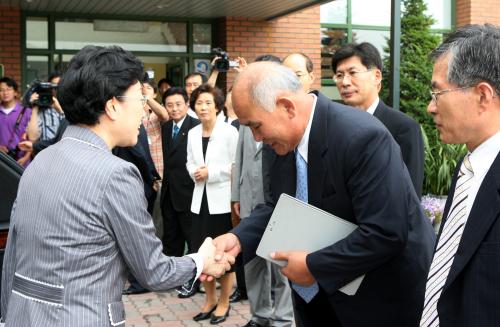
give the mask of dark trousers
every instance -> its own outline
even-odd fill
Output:
[[[163,226],[164,230],[163,237],[163,250],[166,255],[171,256],[183,256],[185,252],[185,248],[186,242],[188,247],[188,254],[199,249],[192,249],[191,241],[192,219],[190,210],[182,212],[176,211],[173,206],[171,198],[168,193],[162,206]]]
[[[321,290],[319,292],[308,304],[292,289],[292,296],[294,311],[294,316],[297,327],[340,327],[342,326],[339,321],[331,304],[325,292]]]
[[[236,278],[237,284],[237,288],[240,292],[245,293],[247,292],[246,286],[244,268],[242,257],[242,255],[239,255],[236,259],[234,267],[235,267]]]

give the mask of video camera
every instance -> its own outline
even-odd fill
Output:
[[[34,80],[25,94],[22,102],[25,107],[30,107],[33,105],[37,105],[41,109],[51,108],[53,104],[53,90],[57,89],[57,84],[47,82],[43,82],[39,80]],[[33,93],[37,93],[39,96],[38,100],[37,100],[32,103],[29,102]]]
[[[229,60],[229,54],[220,48],[215,48],[211,50],[215,53],[214,54],[222,58],[216,60],[214,64],[214,67],[217,71],[222,72],[227,72],[230,68],[234,67],[238,67],[238,62],[233,60]]]

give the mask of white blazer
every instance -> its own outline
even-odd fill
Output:
[[[191,177],[195,183],[191,207],[191,211],[196,214],[199,214],[202,200],[204,187],[206,187],[208,205],[210,214],[219,214],[231,212],[230,202],[231,198],[231,173],[234,162],[238,138],[238,132],[234,126],[217,120],[209,140],[205,158],[203,157],[202,136],[202,125],[200,124],[191,129],[188,134],[187,157],[187,169]],[[201,182],[195,182],[194,173],[199,167],[204,165],[208,167],[208,179]]]

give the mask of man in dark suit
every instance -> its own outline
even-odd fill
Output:
[[[423,139],[420,126],[417,122],[405,114],[386,105],[378,96],[381,87],[382,75],[382,62],[379,52],[372,44],[366,42],[359,44],[346,44],[335,52],[332,58],[332,67],[337,87],[344,103],[372,114],[384,124],[400,147],[403,159],[409,172],[416,192],[420,199],[422,193],[424,170],[424,150]]]
[[[241,123],[250,127],[256,140],[268,143],[279,156],[274,161],[270,175],[274,202],[283,192],[298,197],[317,207],[357,224],[359,228],[343,240],[312,253],[298,251],[273,254],[276,259],[287,260],[288,264],[282,271],[292,283],[296,326],[417,326],[421,312],[426,272],[429,266],[435,239],[432,227],[423,213],[400,154],[399,147],[383,125],[366,113],[331,101],[318,92],[307,94],[292,71],[282,66],[270,63],[254,63],[238,76],[233,88],[233,104]],[[219,256],[225,251],[234,255],[242,251],[244,262],[252,258],[272,212],[272,206],[259,206],[250,217],[229,233],[214,239]],[[365,277],[355,296],[349,296],[337,290],[364,273]],[[309,286],[305,293],[300,285]]]
[[[162,125],[162,137],[164,164],[164,177],[161,195],[161,205],[164,225],[163,243],[165,255],[174,256],[183,256],[187,242],[188,252],[192,252],[191,243],[191,204],[194,184],[186,168],[187,156],[187,140],[189,130],[199,124],[198,120],[188,115],[188,97],[186,91],[179,87],[172,87],[165,92],[163,102],[168,111],[171,120]],[[187,297],[192,295],[197,291],[198,282],[193,289],[180,289],[179,297]]]
[[[500,27],[486,24],[466,26],[453,33],[430,54],[434,64],[432,79],[432,97],[427,110],[433,117],[443,143],[466,144],[468,153],[457,167],[445,208],[434,256],[428,276],[421,326],[459,327],[464,326],[500,326],[500,116]]]

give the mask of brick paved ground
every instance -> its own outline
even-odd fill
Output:
[[[186,299],[178,299],[176,291],[172,291],[164,293],[150,293],[135,295],[123,296],[126,314],[126,327],[184,327],[213,326],[207,320],[200,322],[196,322],[192,320],[193,316],[199,313],[204,300],[204,294],[198,293],[193,297]],[[250,314],[248,302],[247,300],[232,304],[230,314],[226,321],[217,326],[232,327],[244,326],[250,318]]]

